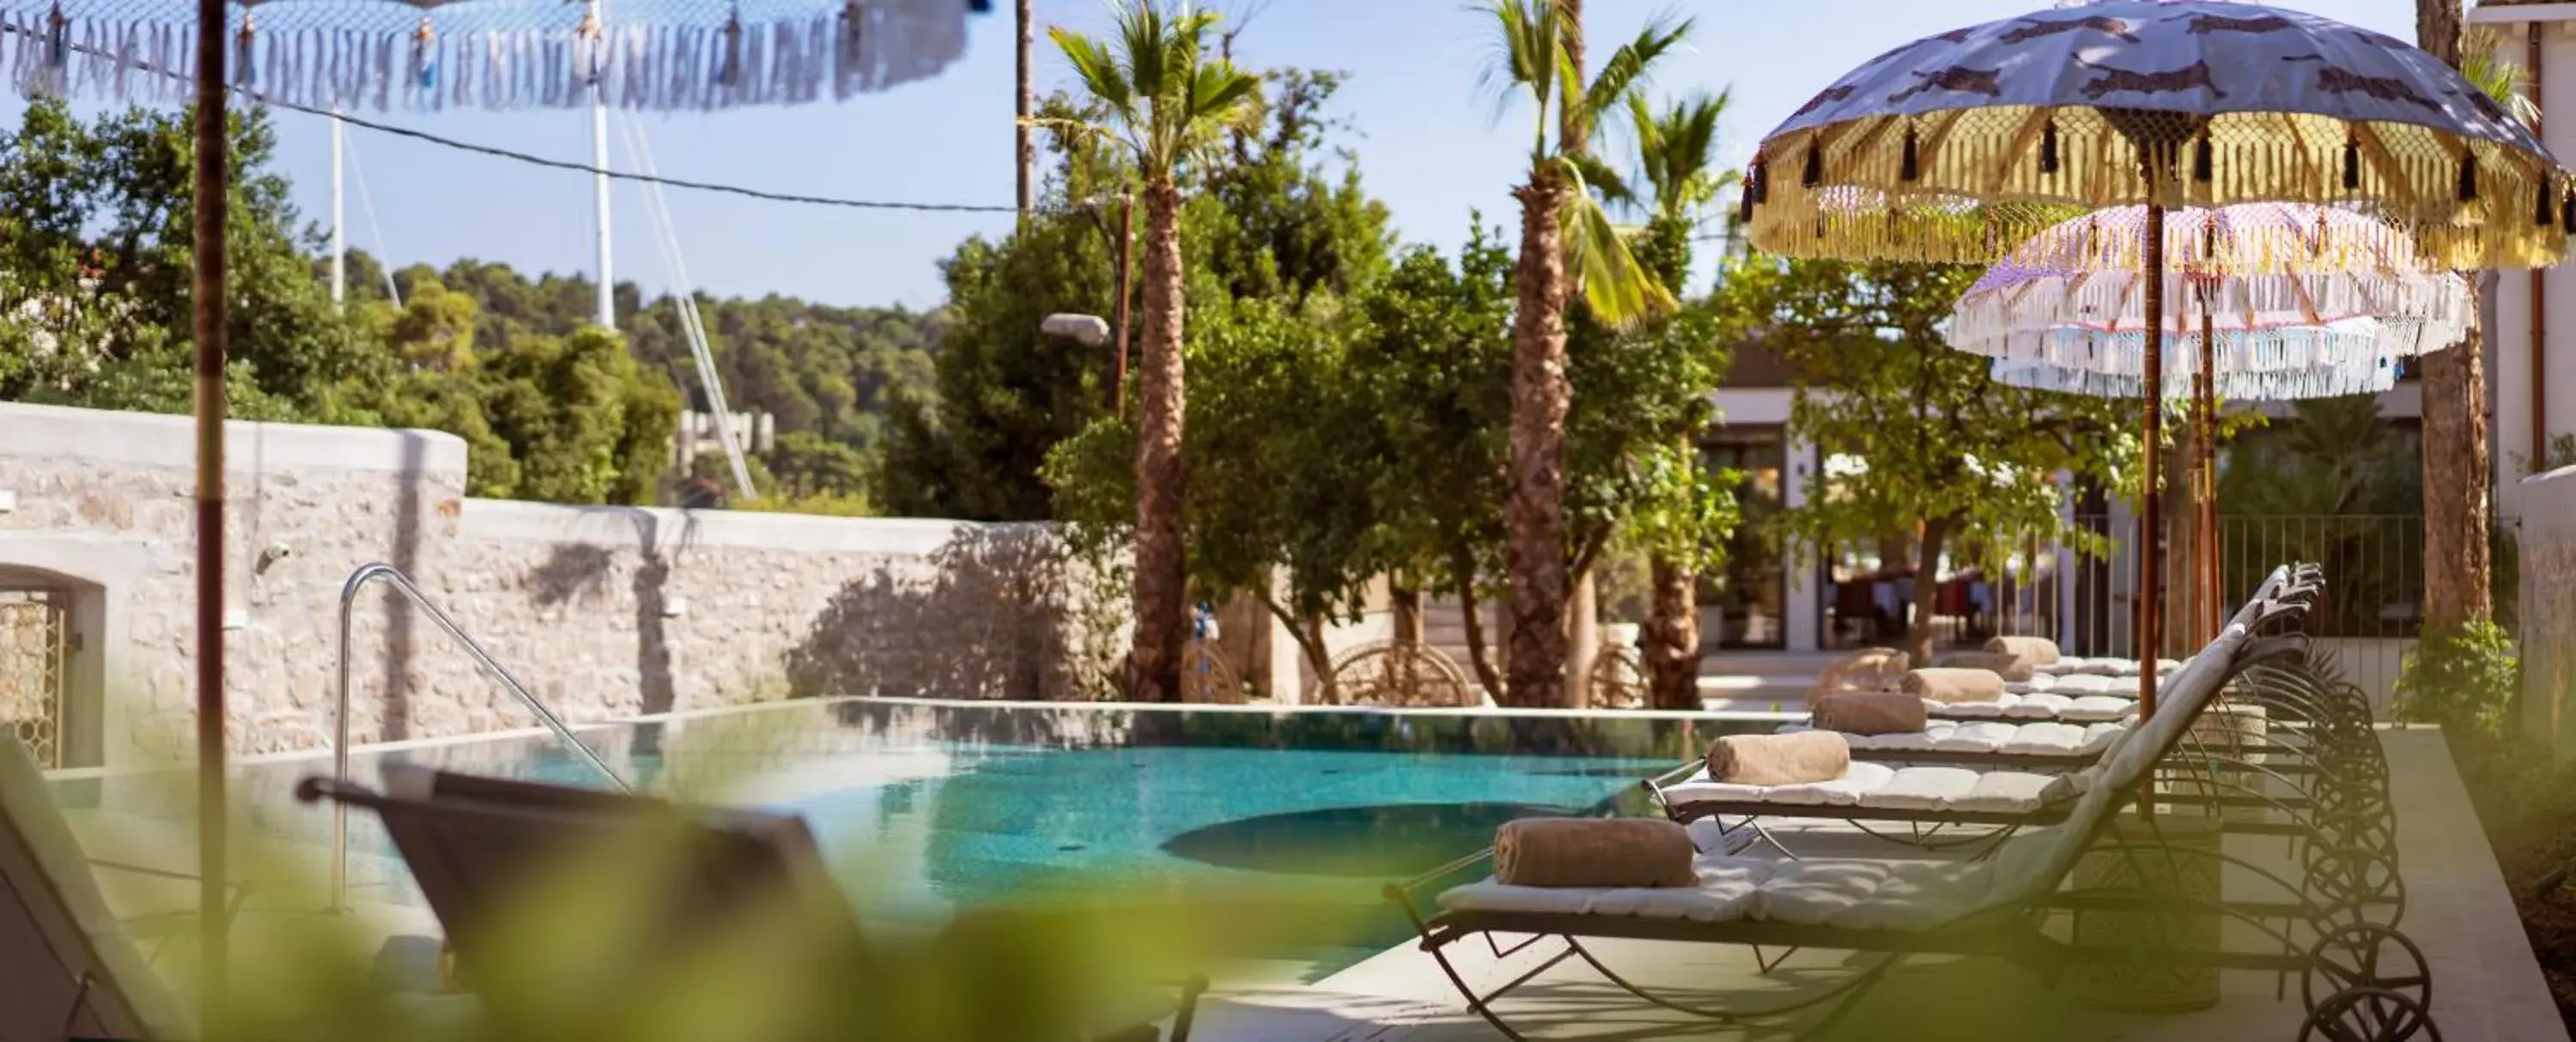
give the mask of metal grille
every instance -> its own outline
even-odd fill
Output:
[[[40,767],[48,769],[62,767],[62,733],[69,652],[68,595],[57,589],[0,588],[0,723],[31,750]]]

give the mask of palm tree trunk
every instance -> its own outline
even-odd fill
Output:
[[[1147,225],[1143,267],[1142,336],[1138,374],[1137,524],[1135,538],[1136,570],[1132,587],[1135,628],[1129,698],[1145,702],[1178,701],[1186,628],[1186,578],[1180,527],[1184,489],[1183,422],[1185,400],[1182,351],[1185,311],[1178,216],[1180,197],[1177,187],[1162,183],[1145,189]]]
[[[1508,704],[1531,708],[1564,705],[1568,636],[1566,626],[1568,575],[1563,509],[1565,424],[1572,392],[1567,372],[1565,315],[1567,274],[1558,217],[1567,191],[1551,169],[1535,168],[1530,184],[1516,191],[1524,212],[1521,249],[1516,270],[1517,300],[1513,324],[1512,414],[1508,463],[1510,486],[1506,508],[1506,606],[1511,620],[1506,664]]]
[[[2422,455],[2425,541],[2423,622],[2426,633],[2443,633],[2491,617],[2489,492],[2492,480],[2487,433],[2482,314],[2475,297],[2481,282],[2469,272],[2471,298],[2469,334],[2462,344],[2424,357],[2422,371]],[[2463,58],[2463,20],[2460,0],[2416,0],[2419,45],[2456,69]]]
[[[1016,0],[1017,51],[1016,56],[1017,119],[1015,133],[1015,151],[1017,166],[1017,205],[1019,218],[1026,219],[1034,212],[1034,178],[1035,150],[1031,127],[1028,122],[1034,112],[1033,67],[1033,0]]]
[[[1651,614],[1640,641],[1648,676],[1650,705],[1657,709],[1696,710],[1702,708],[1697,689],[1700,646],[1695,573],[1659,555],[1651,560],[1653,594]]]

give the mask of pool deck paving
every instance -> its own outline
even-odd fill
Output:
[[[2568,1038],[2462,784],[2437,731],[2394,728],[2384,732],[2408,904],[2400,929],[2421,947],[2433,971],[2433,1011],[2443,1038],[2455,1042],[2560,1042]],[[1991,959],[1908,958],[1819,1039],[2033,1039],[2054,1042],[2224,1042],[2299,1038],[2299,981],[2251,971],[2222,974],[2220,1003],[2197,1013],[2152,1016],[2112,1014],[2085,1007],[2064,990],[2048,991],[2033,974]],[[1192,1038],[1201,1042],[1343,1041],[1442,1042],[1499,1037],[1462,1000],[1429,956],[1407,943],[1306,987],[1273,983],[1221,984],[1203,1002]],[[1497,1005],[1508,1019],[1535,1039],[1764,1039],[1803,1037],[1816,1018],[1731,1030],[1639,1002],[1575,962],[1550,968]],[[1844,953],[1799,952],[1764,976],[1746,948],[1649,942],[1588,943],[1605,964],[1678,1001],[1736,1005],[1848,978],[1861,959]],[[1524,973],[1556,949],[1545,943],[1501,960],[1473,941],[1454,946],[1462,972],[1480,991]],[[1818,822],[1785,830],[1784,842],[1810,855],[1899,850]],[[2285,866],[2285,842],[2267,837],[2229,837],[2229,853]],[[2255,947],[2261,938],[2241,930],[2229,933],[2229,948]],[[2251,876],[2222,882],[2230,896],[2252,891]]]

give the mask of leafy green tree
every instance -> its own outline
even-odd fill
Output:
[[[1109,119],[1088,129],[1118,142],[1133,160],[1145,203],[1137,404],[1138,441],[1134,592],[1135,637],[1130,666],[1131,697],[1138,701],[1172,701],[1180,695],[1180,662],[1187,623],[1185,558],[1181,521],[1185,488],[1182,452],[1185,403],[1183,368],[1186,299],[1181,230],[1183,168],[1225,128],[1251,113],[1259,81],[1225,60],[1204,56],[1204,37],[1218,15],[1185,7],[1167,11],[1159,0],[1121,0],[1112,45],[1060,29],[1049,30],[1091,99],[1107,110]]]
[[[2119,488],[2138,447],[2128,434],[2130,403],[2012,389],[1990,379],[1990,359],[1949,349],[1938,329],[1976,272],[1958,267],[1753,257],[1731,264],[1717,296],[1727,313],[1756,324],[1759,337],[1796,373],[1790,428],[1828,453],[1857,462],[1859,467],[1826,467],[1808,501],[1777,516],[1784,533],[1808,548],[1877,540],[1893,533],[1916,534],[1914,604],[1934,604],[1940,563],[1946,553],[1991,566],[2029,535],[2086,543],[2087,537],[2062,525],[2056,473],[2064,470]],[[1931,653],[1931,613],[1919,612],[1904,649],[1920,661]]]
[[[1566,418],[1572,389],[1567,377],[1566,306],[1578,286],[1596,318],[1617,327],[1673,307],[1672,294],[1635,260],[1590,187],[1617,185],[1616,177],[1587,154],[1592,137],[1659,60],[1683,40],[1689,25],[1652,24],[1615,52],[1589,84],[1569,50],[1579,50],[1581,27],[1552,0],[1489,0],[1485,6],[1497,38],[1497,64],[1486,71],[1486,83],[1507,94],[1527,93],[1538,109],[1527,181],[1514,191],[1523,209],[1513,328],[1514,364],[1506,568],[1510,632],[1506,701],[1520,705],[1562,704],[1567,658],[1566,608],[1569,585],[1565,521]]]
[[[1347,347],[1344,379],[1366,391],[1375,420],[1378,467],[1363,487],[1379,515],[1380,558],[1403,587],[1446,590],[1458,599],[1467,628],[1470,665],[1488,691],[1504,690],[1481,624],[1486,580],[1501,570],[1507,442],[1494,417],[1507,413],[1511,400],[1512,256],[1479,220],[1454,261],[1423,245],[1405,250],[1382,285],[1356,305],[1363,321]]]
[[[0,318],[0,397],[105,407],[180,412],[190,408],[193,150],[188,113],[132,109],[83,124],[57,101],[30,103],[16,132],[0,139],[0,265],[13,303]],[[289,201],[288,183],[272,169],[275,136],[265,114],[255,110],[230,117],[232,219],[226,244],[230,309],[228,380],[236,413],[249,418],[318,421],[366,420],[345,406],[345,392],[385,373],[382,352],[351,334],[312,275],[308,252],[316,243]]]
[[[520,337],[509,350],[485,358],[481,373],[485,411],[495,434],[508,443],[521,468],[518,497],[566,503],[651,503],[656,495],[679,412],[678,394],[666,382],[638,366],[615,335],[592,326],[564,338]]]
[[[1330,677],[1331,661],[1315,622],[1355,617],[1367,584],[1385,569],[1376,551],[1376,506],[1360,490],[1373,478],[1385,447],[1373,440],[1372,401],[1349,376],[1339,324],[1260,297],[1235,303],[1207,285],[1190,340],[1194,393],[1189,397],[1191,444],[1211,462],[1196,469],[1184,502],[1185,560],[1191,591],[1202,599],[1250,595],[1290,632],[1318,677]],[[1094,543],[1122,532],[1133,509],[1135,427],[1112,417],[1059,446],[1047,471],[1071,536]]]

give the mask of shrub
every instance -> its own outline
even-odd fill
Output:
[[[2505,719],[2519,685],[2519,665],[2514,645],[2504,627],[2483,619],[2446,634],[2428,634],[2404,664],[2394,687],[2396,717],[2407,722],[2440,724],[2452,737],[2501,738]]]

